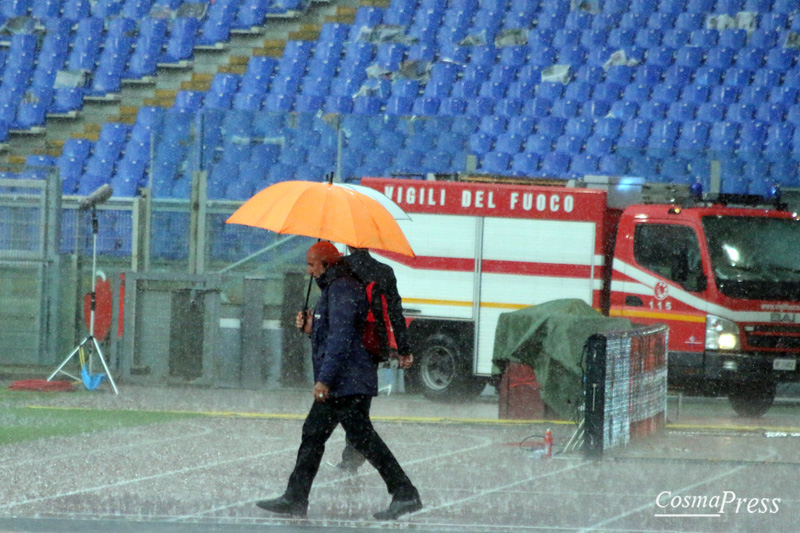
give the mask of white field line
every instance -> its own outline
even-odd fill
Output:
[[[464,453],[481,449],[491,445],[496,444],[496,441],[483,437],[481,443],[418,459],[404,462],[401,466],[419,464]],[[249,504],[256,500],[251,499],[247,499],[212,508],[193,514],[175,517],[174,521],[189,520],[207,514],[225,510],[231,508]],[[347,480],[351,480],[356,477],[360,477],[370,475],[372,471],[368,471],[354,476],[345,477],[313,485],[318,488],[331,486]],[[475,435],[467,435],[468,438],[476,439]],[[277,497],[281,495],[276,493],[272,497]]]
[[[105,490],[151,480],[167,478],[167,477],[185,474],[210,468],[214,468],[229,464],[277,455],[291,452],[296,450],[296,445],[278,450],[229,459],[182,468],[151,475],[125,479],[112,483],[91,486],[76,490],[35,498],[19,501],[12,502],[0,505],[0,509],[6,509],[29,504],[52,500],[73,495],[82,494]],[[339,438],[338,441],[344,440]]]

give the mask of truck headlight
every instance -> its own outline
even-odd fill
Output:
[[[726,319],[712,315],[707,315],[706,320],[706,333],[705,348],[711,350],[736,350],[740,348],[739,329],[735,323]]]

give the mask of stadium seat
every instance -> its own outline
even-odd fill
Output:
[[[535,176],[538,172],[539,166],[542,158],[536,153],[527,152],[514,155],[511,164],[511,173],[516,176],[531,177]]]
[[[484,173],[499,174],[504,175],[510,173],[511,167],[512,156],[508,153],[492,151],[486,154],[481,158],[480,168]]]
[[[541,167],[538,174],[545,177],[567,178],[571,162],[571,158],[569,154],[558,152],[549,152],[542,157]]]
[[[735,103],[728,106],[725,116],[725,120],[741,124],[752,121],[754,117],[756,109],[754,105],[747,103]]]
[[[709,29],[696,29],[691,32],[689,45],[698,46],[706,48],[706,49],[714,47],[718,44],[719,33],[717,30]],[[688,13],[685,15],[701,15],[698,13]]]
[[[708,147],[712,155],[718,157],[730,157],[733,153],[736,147],[736,141],[739,130],[739,124],[726,121],[712,122],[712,125],[709,134],[708,143]]]
[[[696,114],[696,119],[709,123],[712,123],[722,121],[724,116],[725,110],[724,106],[716,103],[704,102],[698,106]]]
[[[174,20],[165,45],[165,48],[158,62],[171,63],[176,63],[193,58],[194,51],[194,47],[199,28],[199,23],[198,19],[191,17],[181,17]]]
[[[667,118],[683,122],[692,121],[695,117],[697,108],[694,103],[683,101],[676,101],[669,105],[666,115]]]

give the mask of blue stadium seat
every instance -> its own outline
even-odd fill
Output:
[[[612,104],[609,112],[609,116],[624,120],[629,120],[638,115],[640,105],[636,102],[630,101],[617,101]]]
[[[508,118],[507,131],[509,133],[513,133],[527,136],[533,133],[535,128],[535,120],[533,117],[524,115],[516,115]]]
[[[613,65],[615,66],[610,66],[606,72],[605,81],[622,86],[628,85],[633,79],[635,71],[634,67],[629,65]]]
[[[630,161],[627,157],[612,153],[601,157],[599,165],[599,170],[601,174],[614,175],[627,175]]]
[[[648,177],[652,176],[656,178],[658,177],[658,167],[659,159],[648,155],[642,155],[638,156],[631,156],[629,166],[628,173],[633,176]]]
[[[747,30],[736,28],[725,28],[720,31],[718,45],[724,47],[738,50],[744,46],[747,41]]]
[[[527,137],[524,147],[524,153],[533,153],[543,157],[552,150],[554,143],[554,137],[541,133],[535,133]]]
[[[623,86],[608,82],[603,82],[595,87],[592,97],[594,101],[602,101],[612,103],[620,99],[623,91]]]
[[[495,151],[510,154],[512,155],[522,151],[526,136],[522,134],[506,132],[498,135],[494,148]]]
[[[518,115],[522,112],[525,103],[524,99],[512,97],[499,99],[495,104],[493,112],[497,115],[505,117],[510,117]]]
[[[668,108],[668,104],[654,100],[649,100],[642,103],[639,109],[638,116],[639,117],[652,122],[654,121],[665,119]]]
[[[758,121],[750,121],[742,124],[740,128],[737,142],[739,151],[739,157],[747,157],[752,159],[756,159],[762,156],[762,154],[768,131],[768,124]]]
[[[663,82],[672,85],[682,86],[692,82],[692,80],[695,75],[695,70],[688,67],[674,64],[664,70]]]
[[[91,5],[90,0],[65,0],[62,9],[62,17],[76,23],[80,20],[90,17],[91,11]]]
[[[773,47],[768,50],[764,67],[775,70],[779,72],[785,72],[791,69],[796,64],[798,56],[797,50],[783,47]]]
[[[636,29],[632,28],[615,27],[610,30],[606,43],[597,43],[597,46],[607,45],[616,49],[622,49],[634,45],[636,38]]]
[[[725,110],[724,106],[716,103],[704,102],[697,107],[696,119],[709,123],[719,122],[723,120]]]
[[[612,153],[614,146],[614,139],[595,133],[586,140],[584,147],[587,154],[590,154],[601,158]]]
[[[793,138],[795,128],[792,124],[786,123],[774,123],[769,125],[764,145],[764,154],[768,159],[773,160],[788,159],[792,148]]]
[[[663,33],[660,29],[645,26],[641,26],[636,32],[635,43],[636,45],[646,49],[653,49],[659,47],[661,44]]]
[[[753,120],[756,109],[754,105],[747,103],[735,103],[728,106],[725,116],[725,120],[742,124]]]
[[[718,86],[712,88],[709,97],[709,102],[727,106],[735,103],[738,99],[741,91],[738,87],[728,86]]]
[[[691,102],[681,101],[676,101],[669,105],[667,112],[666,117],[670,119],[685,122],[693,120],[697,110],[697,106]]]
[[[705,66],[712,67],[719,69],[726,69],[732,66],[735,56],[735,49],[723,46],[717,46],[707,50],[706,57]]]
[[[738,98],[739,102],[749,103],[754,105],[758,105],[767,101],[769,97],[770,89],[766,87],[751,85],[749,85],[741,89]]]
[[[645,57],[646,63],[666,68],[674,63],[675,53],[675,49],[665,46],[657,46],[648,49]]]
[[[687,30],[692,32],[697,31],[703,31],[704,19],[703,15],[699,13],[684,12],[682,7],[675,20],[674,28],[682,30]]]
[[[476,154],[481,155],[493,150],[496,138],[495,136],[484,132],[476,132],[469,136],[469,146],[471,151]]]
[[[765,65],[766,57],[766,50],[761,48],[754,48],[749,46],[740,50],[739,50],[736,56],[735,65],[741,68],[753,71],[760,69],[761,67]]]
[[[777,15],[783,17],[784,21],[788,18],[782,14],[766,14],[762,16],[759,27],[752,31],[749,35],[747,41],[747,47],[751,47],[763,49],[769,49],[778,46],[779,40],[781,36],[780,33],[788,27],[788,23],[778,30],[774,28],[769,27],[770,15]]]
[[[647,154],[652,157],[661,158],[666,158],[672,155],[676,147],[676,143],[680,130],[680,123],[676,121],[667,119],[654,121],[652,124],[651,134],[647,142]]]
[[[525,101],[523,108],[523,113],[528,116],[535,118],[542,118],[548,116],[552,105],[552,100],[541,97],[537,98],[535,97]]]
[[[616,141],[616,146],[617,150],[620,154],[632,157],[641,154],[645,147],[650,134],[651,122],[643,119],[635,118],[625,122],[622,132]]]
[[[684,66],[693,69],[697,68],[702,64],[705,54],[705,49],[699,46],[685,46],[677,50],[675,61],[675,65]]]
[[[491,114],[493,112],[494,104],[494,99],[486,97],[482,97],[478,96],[467,101],[465,113],[471,116],[480,117]]]
[[[629,101],[634,102],[640,105],[649,100],[651,89],[652,88],[648,85],[637,83],[633,83],[626,86],[623,91],[622,98],[623,101]]]
[[[693,46],[698,46],[706,48],[711,48],[717,46],[718,42],[719,34],[718,30],[704,29],[696,29],[691,32],[690,43]],[[686,15],[701,15],[698,13],[686,13]]]
[[[538,172],[539,166],[542,158],[536,153],[527,152],[514,155],[511,164],[511,173],[516,176],[534,177]]]
[[[739,130],[739,124],[726,121],[712,122],[708,140],[708,147],[712,155],[718,157],[730,157],[733,153],[736,147],[736,142]]]
[[[479,169],[486,173],[497,174],[504,175],[510,173],[512,157],[509,153],[499,152],[494,151],[485,154],[480,160],[480,165]]]
[[[675,49],[679,49],[689,45],[691,37],[691,33],[689,30],[672,28],[665,31],[662,40],[662,44]]]
[[[783,122],[787,112],[787,106],[777,103],[764,102],[757,106],[755,116],[756,120],[764,121],[771,124]]]
[[[600,158],[598,156],[587,153],[584,153],[573,156],[571,164],[570,171],[574,174],[581,176],[597,174],[599,167]]]
[[[567,178],[571,162],[571,158],[569,154],[558,152],[549,152],[542,157],[541,166],[538,174],[545,177],[560,177]]]
[[[408,47],[405,45],[398,43],[381,43],[377,45],[377,51],[375,60],[375,64],[388,70],[395,71],[399,68],[400,63],[403,59]]]
[[[68,114],[72,112],[81,110],[83,107],[85,90],[82,88],[55,88],[53,101],[48,109],[48,113],[61,114]]]
[[[485,133],[487,133],[495,137],[504,133],[507,131],[508,120],[506,118],[498,116],[485,116],[480,119],[479,130]]]
[[[199,28],[199,23],[198,19],[190,17],[181,17],[174,20],[165,45],[165,48],[158,62],[173,63],[177,63],[183,60],[187,60],[192,58],[194,53],[194,48]]]
[[[466,112],[467,100],[464,98],[452,96],[444,98],[441,100],[438,114],[445,116],[457,116],[462,115]]]
[[[689,169],[689,160],[681,157],[668,157],[663,160],[661,164],[660,174],[668,182],[684,183],[690,176]]]
[[[437,114],[440,104],[439,98],[423,96],[418,96],[415,100],[412,109],[412,114],[418,116],[432,116]]]
[[[650,100],[668,105],[679,100],[680,93],[680,89],[684,85],[677,85],[665,82],[654,86],[650,96]]]

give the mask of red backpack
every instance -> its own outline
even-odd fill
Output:
[[[366,350],[372,357],[374,362],[378,363],[387,361],[392,353],[397,353],[397,344],[389,318],[387,299],[375,281],[366,284],[366,292],[369,308],[362,332],[362,341]]]

